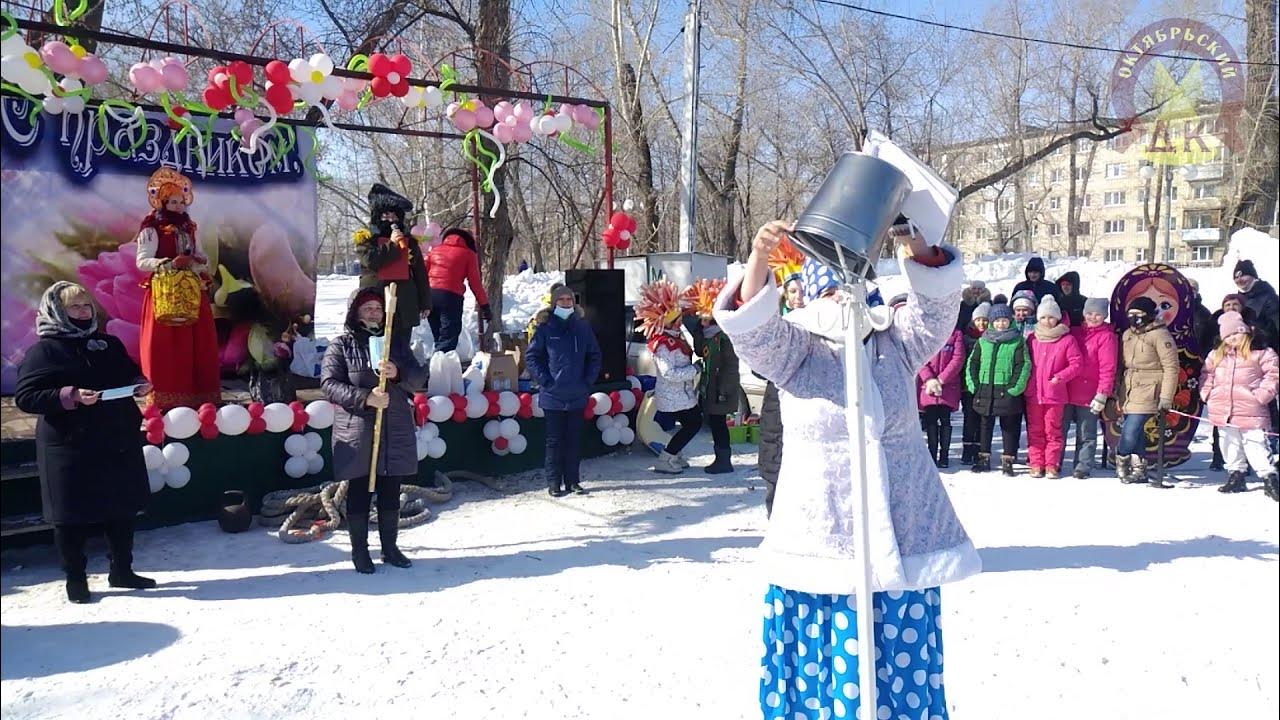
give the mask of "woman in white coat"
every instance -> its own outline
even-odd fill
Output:
[[[864,342],[863,402],[868,443],[856,447],[851,443],[845,409],[842,310],[837,282],[828,270],[812,263],[806,275],[806,295],[818,299],[783,318],[777,314],[778,291],[769,278],[767,257],[790,228],[778,220],[759,228],[742,280],[730,284],[718,298],[716,318],[747,364],[779,387],[785,446],[773,511],[761,552],[767,578],[760,699],[765,718],[854,718],[859,704],[856,601],[853,595],[863,564],[853,551],[858,522],[849,471],[859,452],[866,455],[875,637],[878,684],[878,711],[862,718],[947,718],[942,676],[939,586],[980,572],[980,560],[952,506],[916,424],[915,374],[951,334],[960,301],[963,272],[955,249],[929,247],[917,232],[905,238],[901,264],[910,286],[905,305],[895,310],[881,307],[872,312],[873,330]]]

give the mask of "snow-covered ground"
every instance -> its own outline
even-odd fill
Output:
[[[361,712],[370,717],[618,719],[759,717],[757,693],[763,583],[750,561],[766,524],[751,446],[741,445],[733,475],[660,477],[646,471],[653,458],[643,451],[587,461],[583,473],[591,495],[552,500],[533,474],[502,479],[491,488],[466,482],[430,523],[403,532],[401,545],[415,561],[414,568],[360,576],[350,568],[346,532],[310,546],[284,545],[264,528],[226,536],[211,521],[139,533],[136,566],[161,582],[154,591],[109,591],[100,546],[91,564],[94,605],[68,605],[50,547],[3,554],[0,709],[5,718],[287,718]],[[1279,513],[1254,482],[1244,495],[1222,495],[1214,490],[1223,475],[1207,473],[1203,437],[1178,489],[1160,491],[1100,477],[1083,481],[975,475],[958,466],[943,477],[984,561],[985,573],[944,589],[947,701],[956,720],[1274,718],[1280,653]],[[706,434],[692,446],[698,466],[711,460]]]

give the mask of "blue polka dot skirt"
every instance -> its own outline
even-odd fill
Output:
[[[856,602],[853,595],[815,595],[771,585],[767,591],[764,613],[760,702],[765,720],[825,720],[844,718],[868,720],[860,710]],[[873,597],[877,676],[877,720],[947,720],[947,714],[942,677],[943,650],[940,623],[940,596],[937,587],[921,591],[876,592]]]

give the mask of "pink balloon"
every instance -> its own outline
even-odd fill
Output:
[[[501,101],[494,106],[493,111],[495,120],[500,123],[506,123],[508,119],[513,116],[513,106],[507,101]]]
[[[477,103],[477,107],[474,113],[476,126],[481,128],[486,129],[492,126],[495,120],[493,111],[482,103]]]
[[[572,115],[575,122],[579,124],[586,125],[591,119],[596,117],[596,113],[594,109],[585,105],[577,105],[574,109]]]
[[[523,124],[515,127],[514,130],[514,138],[516,142],[527,142],[531,140],[533,136],[532,128],[527,124]]]
[[[432,238],[436,238],[440,236],[442,229],[439,223],[434,221],[432,221],[426,224],[424,236]]]
[[[509,125],[503,123],[499,123],[493,127],[493,136],[501,143],[506,144],[511,143],[514,139],[513,128]]]
[[[582,114],[582,117],[577,121],[589,131],[593,131],[599,127],[601,120],[600,115],[592,109],[583,107],[589,111]]]
[[[572,121],[576,109],[575,105],[568,103],[562,103],[557,114],[569,117]]]
[[[78,72],[86,85],[95,85],[106,81],[108,77],[108,69],[101,59],[93,55],[88,55],[81,60]]]
[[[174,60],[164,64],[161,71],[165,88],[170,91],[175,92],[183,90],[187,87],[189,80],[189,75],[184,65],[178,61]]]
[[[238,108],[235,112],[233,117],[237,123],[242,125],[254,117],[253,113],[251,110],[244,108]]]
[[[475,112],[464,109],[458,109],[452,115],[451,120],[456,129],[461,132],[465,133],[477,127],[477,120]]]
[[[344,110],[353,110],[357,108],[359,103],[359,94],[355,92],[349,92],[344,90],[337,99],[338,107]]]
[[[40,55],[44,62],[52,71],[64,75],[75,75],[81,59],[75,56],[64,42],[54,40],[45,43],[40,50]]]
[[[519,120],[526,123],[533,118],[534,114],[530,105],[524,101],[520,101],[514,106],[513,113]]]
[[[135,63],[131,68],[129,74],[130,80],[139,93],[146,94],[153,93],[163,88],[163,78],[160,72],[149,64],[143,63]]]

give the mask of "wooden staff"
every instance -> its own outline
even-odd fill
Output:
[[[396,287],[393,282],[387,286],[384,292],[385,296],[384,303],[385,310],[384,325],[384,341],[379,366],[389,360],[391,341],[392,324],[396,307]],[[369,475],[369,492],[374,492],[376,484],[376,474],[384,413],[382,408],[376,408],[375,413],[375,422],[373,432],[372,452]],[[380,371],[377,389],[385,392],[387,381],[386,375]]]

